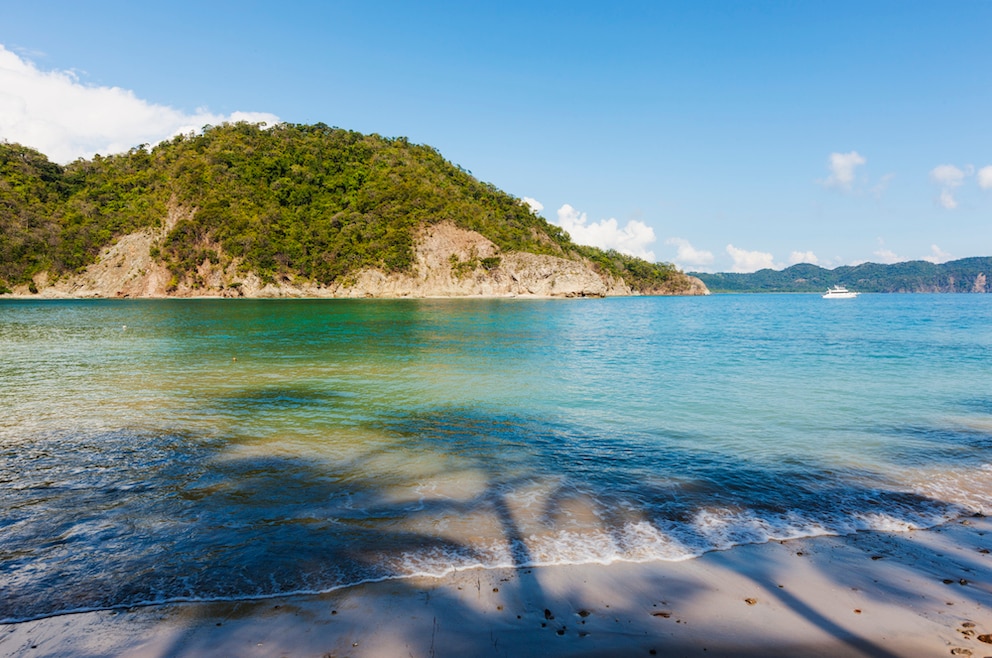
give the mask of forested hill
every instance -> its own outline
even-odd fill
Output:
[[[842,285],[859,292],[992,292],[992,257],[974,257],[936,264],[925,261],[912,261],[893,264],[866,263],[855,266],[845,266],[830,270],[810,264],[798,264],[782,270],[763,269],[749,274],[727,273],[691,273],[700,278],[712,292],[822,292],[833,285]]]
[[[670,264],[651,264],[623,255],[575,245],[566,233],[532,212],[526,204],[445,160],[435,149],[400,138],[387,138],[319,125],[282,124],[269,128],[241,123],[205,128],[202,134],[180,136],[149,149],[146,144],[123,154],[77,161],[63,167],[48,161],[44,155],[18,144],[0,143],[0,293],[30,283],[41,271],[56,279],[79,273],[116,239],[142,230],[161,231],[151,250],[153,259],[169,269],[174,283],[195,280],[197,268],[206,262],[255,274],[265,281],[307,280],[326,286],[366,269],[389,273],[411,270],[416,232],[443,221],[482,235],[504,252],[523,252],[592,261],[594,269],[622,279],[636,291],[676,289],[689,279]]]

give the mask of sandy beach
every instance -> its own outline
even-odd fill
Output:
[[[903,533],[863,533],[842,537],[822,537],[739,547],[687,561],[463,571],[444,578],[421,578],[370,584],[320,595],[290,597],[251,602],[180,604],[75,614],[4,626],[0,630],[0,654],[7,656],[407,656],[422,657],[463,656],[992,656],[992,520],[979,517],[961,519],[933,529]]]

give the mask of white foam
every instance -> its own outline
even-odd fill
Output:
[[[194,594],[192,582],[184,584],[187,595],[154,597],[108,606],[78,607],[35,616],[0,619],[2,625],[78,613],[116,610],[164,604],[269,600],[291,596],[324,594],[366,584],[421,577],[442,578],[461,571],[592,564],[605,565],[621,562],[640,563],[658,561],[674,562],[692,559],[710,551],[731,549],[735,546],[816,536],[849,534],[859,531],[905,532],[953,520],[953,515],[922,519],[927,523],[913,523],[897,515],[880,512],[858,513],[830,525],[806,520],[794,511],[772,518],[763,518],[750,511],[710,508],[697,513],[689,523],[634,521],[609,533],[600,529],[580,531],[571,530],[526,537],[522,551],[504,541],[495,541],[467,549],[456,546],[380,556],[377,568],[381,575],[367,575],[351,579],[340,573],[341,582],[278,591],[279,583],[270,576],[268,585],[274,591],[219,596]],[[521,552],[528,557],[521,561]]]

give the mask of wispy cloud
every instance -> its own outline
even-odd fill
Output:
[[[122,152],[142,143],[155,143],[176,135],[200,130],[204,125],[238,121],[278,123],[280,119],[271,113],[237,112],[227,115],[219,115],[203,109],[190,113],[137,98],[132,91],[114,87],[86,85],[73,71],[42,71],[31,62],[0,45],[0,139],[21,143],[41,151],[54,161],[65,163],[81,157],[90,157],[96,153],[108,154]]]
[[[830,153],[828,160],[828,166],[831,173],[827,178],[820,182],[825,186],[850,191],[855,178],[855,171],[858,167],[866,164],[867,160],[856,151],[852,151],[848,153]]]
[[[798,251],[791,252],[789,260],[790,264],[807,263],[814,264],[818,264],[819,260],[813,251],[806,251],[804,252]]]
[[[650,262],[655,262],[655,254],[647,247],[657,240],[652,228],[642,222],[635,220],[628,221],[622,228],[614,217],[589,224],[586,213],[581,213],[567,203],[557,210],[557,225],[566,230],[576,243],[598,247],[604,249],[614,249],[622,253],[641,258]]]
[[[897,253],[885,246],[885,242],[883,238],[878,238],[878,248],[873,253],[874,257],[873,262],[884,264],[892,264],[905,262],[913,260],[922,260],[937,264],[943,263],[953,259],[953,255],[943,250],[936,244],[930,245],[930,253],[921,257],[908,257]],[[866,261],[857,261],[849,264],[855,266]]]
[[[887,173],[880,178],[875,185],[871,186],[870,193],[876,198],[880,198],[887,189],[890,183],[895,177],[895,173]]]
[[[974,172],[973,165],[966,165],[963,169],[949,164],[941,164],[930,171],[930,180],[940,186],[938,201],[943,208],[950,209],[956,208],[958,204],[954,191],[963,184],[966,178]]]
[[[677,247],[677,252],[674,260],[676,265],[683,269],[693,269],[709,265],[713,263],[714,257],[713,253],[707,250],[696,249],[688,240],[676,237],[672,237],[665,240],[665,244],[669,245],[673,245]]]
[[[936,264],[946,262],[952,259],[952,255],[943,251],[938,245],[934,244],[931,247],[931,255],[923,257],[923,260]]]
[[[899,256],[894,252],[886,248],[881,248],[872,253],[877,257],[879,262],[883,264],[890,264],[907,261],[908,259]]]
[[[977,180],[980,187],[987,190],[992,188],[992,166],[986,166],[978,170],[977,175]]]
[[[726,251],[733,261],[732,272],[743,273],[748,273],[767,268],[776,269],[773,257],[771,253],[756,251],[748,251],[733,246],[732,244],[727,244]]]
[[[878,236],[877,241],[878,248],[873,253],[874,258],[870,261],[885,264],[890,264],[899,262],[903,262],[910,259],[900,256],[886,246],[886,242],[884,238]],[[850,264],[855,265],[868,261],[860,261]]]

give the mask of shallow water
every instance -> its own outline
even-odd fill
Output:
[[[817,295],[729,295],[700,298],[638,298],[595,300],[322,300],[0,301],[0,620],[171,600],[238,599],[327,590],[365,581],[479,566],[689,559],[706,551],[776,538],[926,526],[963,514],[992,513],[992,298],[980,295],[864,295],[855,300],[823,300]]]

